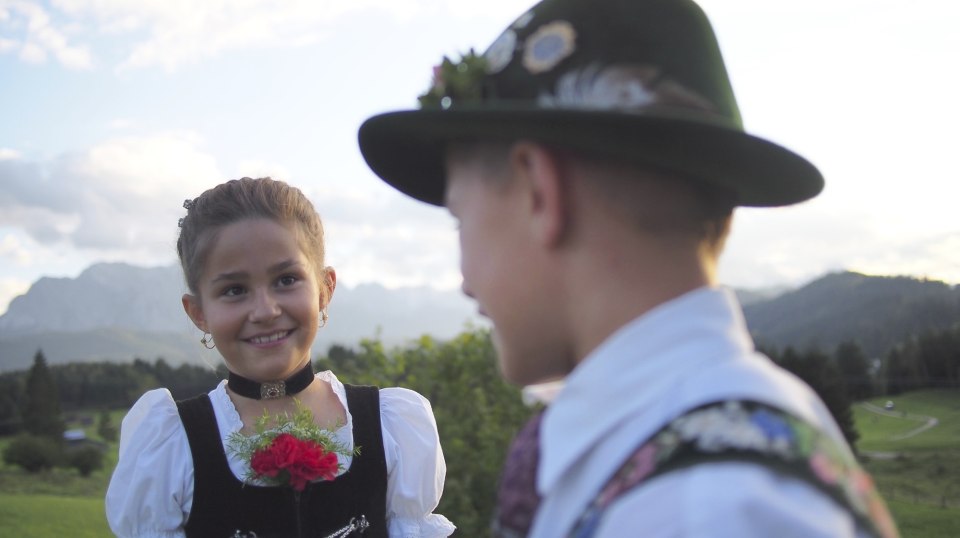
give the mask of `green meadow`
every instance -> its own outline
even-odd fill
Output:
[[[883,414],[873,413],[860,403],[853,408],[860,439],[857,446],[866,467],[872,474],[891,509],[905,538],[955,538],[960,535],[960,390],[924,390],[893,397],[883,397],[866,402],[881,408],[891,399],[895,407]],[[0,533],[4,536],[28,536],[32,538],[50,538],[67,536],[79,538],[110,536],[104,515],[103,497],[116,457],[116,443],[111,443],[105,467],[84,478],[71,469],[59,469],[33,474],[0,463]],[[910,437],[898,438],[915,430],[928,420],[922,417],[937,418],[937,425]],[[96,432],[88,430],[88,435],[96,439]],[[0,451],[7,441],[0,438]],[[119,424],[119,413],[114,424]]]
[[[112,535],[106,522],[103,500],[108,482],[117,458],[117,443],[113,442],[106,454],[103,468],[84,478],[74,469],[57,468],[33,474],[28,473],[17,467],[6,465],[0,458],[0,535],[36,538],[55,538],[62,537],[81,538],[108,537]],[[102,441],[97,435],[95,426],[83,427],[89,438]],[[113,423],[118,427],[125,411],[112,412]],[[0,438],[0,453],[6,446],[8,439]],[[67,424],[70,429],[80,428],[79,424]],[[95,418],[97,413],[90,412],[90,417]]]
[[[58,538],[62,537],[81,538],[98,538],[111,535],[104,516],[104,504],[102,498],[91,496],[82,497],[38,494],[15,494],[1,493],[0,498],[0,529],[4,536],[22,536],[34,538]]]
[[[881,492],[887,501],[904,537],[941,538],[954,538],[960,535],[960,390],[923,390],[892,397],[877,398],[866,402],[882,408],[887,401],[893,401],[894,408],[883,415],[870,411],[863,404],[854,407],[855,421],[860,437],[857,446],[866,467],[872,474]],[[902,438],[926,423],[929,417],[937,420],[936,425],[913,436]]]

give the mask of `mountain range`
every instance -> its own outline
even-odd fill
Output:
[[[5,314],[0,317],[0,371],[23,369],[30,365],[37,350],[41,348],[49,363],[109,360],[126,361],[136,358],[152,361],[161,356],[172,365],[199,360],[218,360],[215,352],[207,352],[199,343],[201,333],[185,315],[180,299],[186,289],[179,266],[144,268],[121,263],[93,264],[75,278],[41,278],[33,284],[26,294],[14,298]],[[340,282],[329,307],[329,322],[318,333],[314,346],[314,353],[325,353],[333,343],[355,347],[363,338],[377,338],[387,346],[400,345],[426,334],[438,339],[451,338],[469,326],[484,326],[485,322],[476,314],[476,306],[458,290],[442,291],[427,287],[389,289],[378,284],[362,284],[352,287]]]
[[[203,350],[199,342],[201,334],[185,316],[179,299],[186,289],[178,266],[143,268],[120,263],[104,263],[91,266],[75,278],[40,278],[25,294],[14,299],[0,319],[0,372],[27,368],[40,348],[49,362],[154,360],[161,357],[172,365],[202,360],[212,364],[218,360],[216,353]],[[960,287],[935,281],[905,277],[870,276],[849,272],[829,273],[797,289],[737,290],[750,331],[760,345],[780,349],[790,345],[796,348],[818,347],[829,352],[845,339],[857,342],[869,357],[881,357],[893,346],[923,331],[944,329],[960,323]],[[340,283],[329,308],[330,322],[318,333],[313,352],[324,353],[334,344],[356,346],[363,338],[376,338],[389,347],[406,344],[425,334],[443,341],[471,326],[489,326],[476,313],[476,306],[457,290],[442,291],[427,287],[389,289],[377,284],[363,284],[352,287]]]

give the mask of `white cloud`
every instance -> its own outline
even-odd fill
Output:
[[[849,270],[871,274],[924,276],[953,284],[960,283],[960,229],[955,222],[951,227],[939,228],[934,227],[903,234],[892,234],[872,216],[875,208],[868,206],[838,212],[814,201],[794,207],[771,209],[739,209],[735,217],[732,234],[720,264],[720,280],[729,285],[752,288],[787,284],[796,285],[832,271]]]
[[[16,150],[8,148],[4,148],[0,147],[0,160],[5,160],[9,159],[11,160],[15,159],[19,159],[22,155]]]
[[[340,31],[345,20],[352,16],[392,17],[400,23],[429,16],[439,20],[474,23],[492,16],[504,27],[527,6],[518,6],[513,0],[491,0],[479,3],[456,0],[353,0],[346,2],[331,0],[206,0],[199,2],[187,0],[54,0],[53,5],[60,17],[88,22],[98,36],[129,38],[122,51],[124,58],[117,68],[121,71],[159,66],[168,72],[234,51],[278,47],[299,47],[317,43],[334,31]],[[363,24],[364,20],[358,19],[350,24]]]
[[[47,207],[7,204],[0,202],[0,208],[4,209],[0,217],[0,225],[15,228],[21,231],[33,240],[29,245],[21,241],[17,243],[20,249],[17,259],[24,263],[28,263],[36,261],[33,257],[25,255],[39,248],[45,248],[49,247],[58,248],[64,244],[72,233],[78,229],[80,222],[80,214],[72,212],[65,212]]]
[[[33,259],[30,250],[23,245],[23,241],[14,234],[5,234],[0,241],[0,258],[10,260],[17,265],[28,265]]]
[[[51,54],[65,67],[78,70],[89,69],[93,67],[93,58],[87,46],[71,44],[62,31],[56,26],[47,12],[40,5],[25,1],[13,1],[8,4],[9,9],[2,12],[0,23],[7,27],[23,30],[22,45],[19,41],[3,39],[0,43],[0,52],[20,49],[19,58],[28,63],[44,63]]]
[[[20,50],[19,58],[26,63],[37,64],[45,63],[47,57],[46,51],[41,47],[35,43],[28,42],[23,44]]]
[[[246,160],[240,162],[237,167],[237,173],[233,176],[237,178],[244,177],[258,178],[261,177],[270,177],[278,180],[287,181],[291,176],[290,170],[286,167],[280,164],[268,162],[260,160]]]
[[[108,124],[108,128],[116,130],[123,130],[128,129],[134,126],[135,124],[134,120],[127,118],[118,118],[111,120]]]
[[[4,38],[0,36],[0,54],[13,51],[20,47],[19,41]]]
[[[0,315],[5,313],[10,302],[17,296],[25,294],[30,287],[31,283],[25,280],[10,278],[0,278]]]
[[[372,7],[398,12],[415,4],[401,1],[389,3],[372,0],[354,0],[350,2],[299,0],[280,2],[269,0],[206,0],[202,2],[187,0],[148,0],[136,2],[121,0],[60,0],[55,3],[65,14],[75,17],[92,17],[102,33],[136,33],[136,43],[120,66],[120,70],[159,66],[169,71],[210,58],[216,57],[225,52],[256,47],[295,46],[316,42],[330,27],[332,23],[345,14]]]
[[[853,270],[869,274],[877,274],[910,275],[944,281],[950,283],[960,283],[960,229],[952,233],[934,235],[926,237],[916,237],[906,241],[898,241],[887,243],[885,249],[871,252],[867,255],[857,254],[851,256],[849,267]]]
[[[0,181],[6,186],[0,198],[0,224],[22,230],[45,248],[55,244],[87,252],[94,259],[116,259],[144,263],[166,263],[171,261],[177,221],[183,215],[182,202],[220,181],[221,175],[214,159],[202,150],[202,140],[191,132],[163,132],[151,136],[114,138],[81,153],[65,155],[50,162],[35,163],[14,159],[0,161]]]

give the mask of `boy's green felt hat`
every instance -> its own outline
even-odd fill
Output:
[[[783,147],[745,133],[734,96],[714,33],[703,11],[691,0],[543,0],[511,24],[481,56],[469,53],[455,63],[447,58],[434,71],[434,86],[420,98],[420,109],[385,113],[367,119],[359,129],[359,145],[367,164],[385,181],[411,197],[442,206],[445,186],[444,153],[448,141],[529,139],[578,150],[597,156],[642,164],[731,190],[743,206],[782,206],[800,202],[816,196],[823,188],[823,176],[810,162]]]

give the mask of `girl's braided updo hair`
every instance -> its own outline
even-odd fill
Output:
[[[187,286],[192,294],[199,296],[198,281],[203,272],[206,259],[222,228],[238,221],[255,218],[266,218],[293,228],[298,234],[298,244],[314,266],[324,305],[329,301],[328,273],[324,263],[325,251],[323,226],[319,215],[312,204],[300,190],[284,182],[267,177],[255,179],[245,177],[240,179],[228,181],[204,192],[199,197],[183,202],[188,214],[180,222],[180,233],[177,243],[177,250]]]

